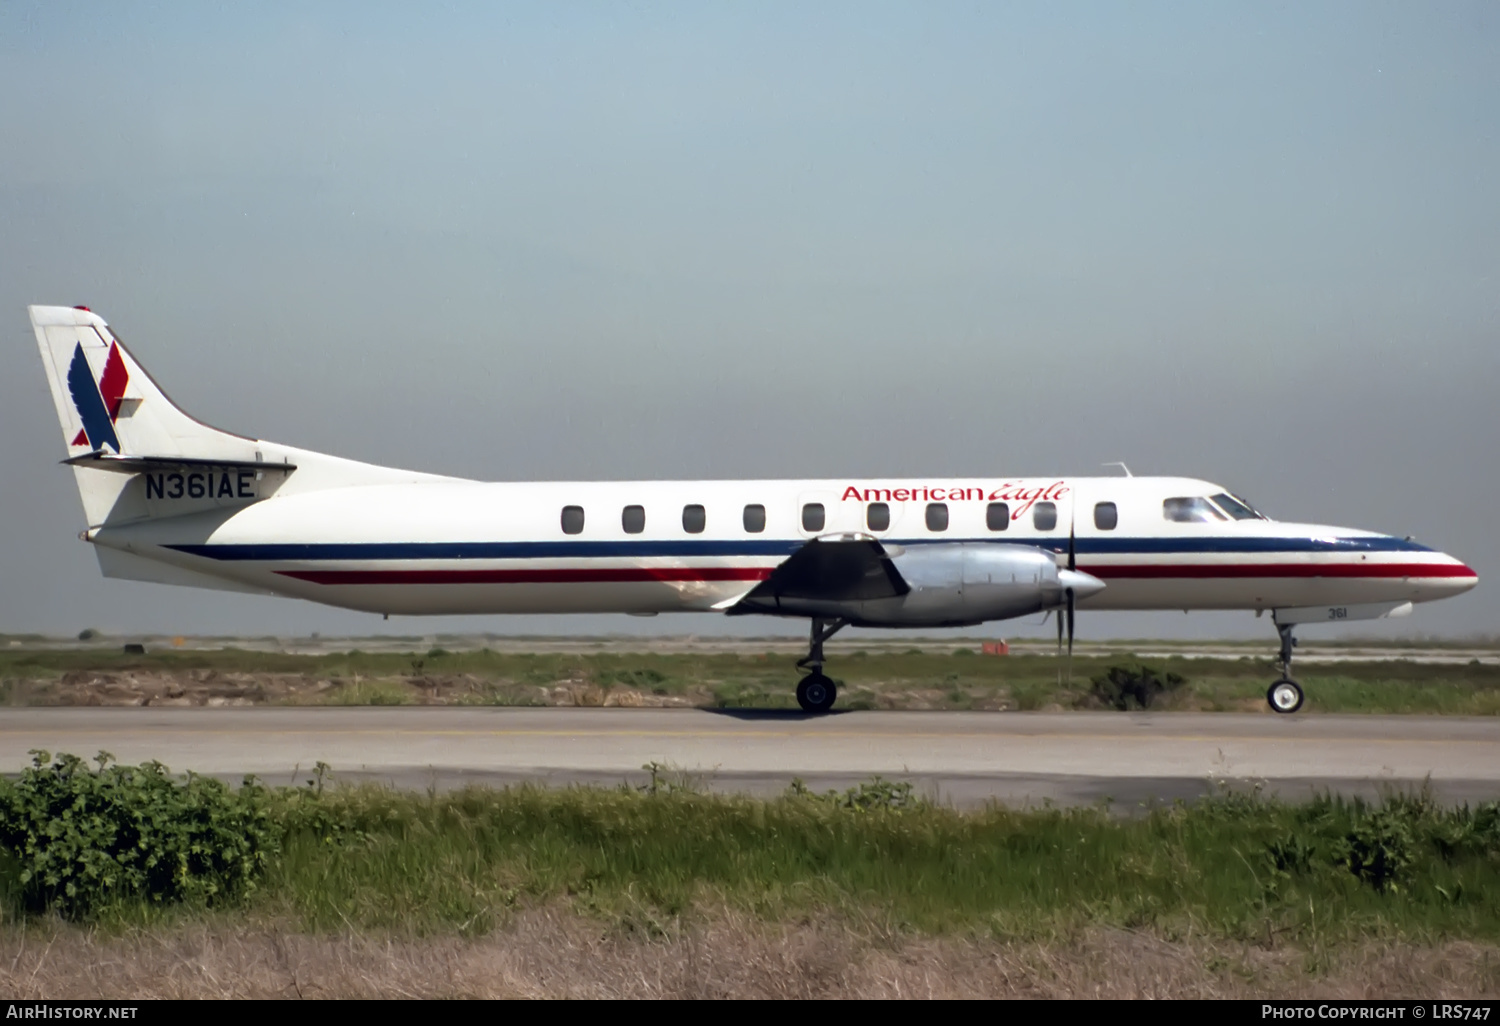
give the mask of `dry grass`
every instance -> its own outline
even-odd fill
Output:
[[[792,708],[795,677],[791,653],[532,653],[483,651],[356,652],[305,655],[245,650],[154,650],[146,654],[6,646],[0,649],[0,704],[40,706],[77,705],[136,706],[483,704],[557,706],[594,705]],[[1099,706],[1090,692],[1090,679],[1128,657],[1123,654],[1080,655],[1072,664],[1072,684],[1059,686],[1057,658],[1036,653],[984,658],[966,647],[947,651],[853,651],[840,654],[830,666],[841,683],[842,708],[1025,710]],[[1309,711],[1500,715],[1500,665],[1430,665],[1387,660],[1304,666],[1299,672],[1310,698]],[[1152,665],[1186,678],[1188,684],[1156,700],[1160,708],[1213,711],[1264,710],[1264,687],[1276,674],[1267,658],[1163,658]]]
[[[522,912],[487,936],[413,938],[311,935],[267,923],[243,928],[197,923],[110,936],[56,923],[9,929],[0,938],[0,990],[14,999],[600,997],[669,998],[996,998],[1471,998],[1500,996],[1500,948],[1461,942],[1428,947],[1375,943],[1320,956],[1289,945],[1269,948],[1207,940],[1170,941],[1145,933],[1096,928],[1064,941],[1044,943],[892,935],[831,920],[766,925],[728,910],[651,935],[621,931],[559,907]]]

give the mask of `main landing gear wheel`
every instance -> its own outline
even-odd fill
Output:
[[[848,624],[848,620],[815,618],[811,621],[811,630],[808,656],[798,662],[798,667],[809,670],[809,674],[799,682],[796,693],[799,705],[806,713],[819,714],[828,712],[835,702],[837,693],[835,683],[823,673],[823,643]]]
[[[805,712],[819,714],[828,712],[835,702],[837,695],[836,685],[832,679],[820,673],[813,673],[799,681],[796,692],[798,703]]]
[[[1304,700],[1304,692],[1296,682],[1289,679],[1281,679],[1271,685],[1267,693],[1267,700],[1272,710],[1278,713],[1287,714],[1294,713],[1300,709]]]

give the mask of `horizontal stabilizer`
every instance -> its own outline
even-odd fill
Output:
[[[176,456],[147,456],[112,453],[106,450],[97,450],[63,460],[64,464],[127,474],[213,468],[218,469],[259,471],[268,470],[289,473],[297,469],[295,464]]]

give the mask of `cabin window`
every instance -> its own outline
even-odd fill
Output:
[[[872,531],[884,531],[890,528],[890,511],[888,503],[877,502],[869,504],[867,508],[867,528]]]
[[[808,503],[803,505],[801,519],[803,529],[809,532],[817,532],[823,530],[826,521],[824,505],[820,503]]]
[[[1007,531],[1010,521],[1010,512],[1007,503],[999,502],[991,502],[986,509],[986,525],[989,531]]]
[[[561,514],[561,526],[564,533],[571,535],[579,534],[583,531],[584,523],[584,510],[581,506],[572,505],[563,507]]]
[[[1103,531],[1112,531],[1118,526],[1118,511],[1115,502],[1098,502],[1094,508],[1094,523],[1096,528]]]
[[[683,507],[682,520],[683,529],[688,533],[702,533],[706,525],[706,513],[704,505],[690,504]]]
[[[1168,521],[1179,523],[1211,522],[1222,521],[1227,519],[1208,499],[1201,497],[1176,497],[1165,499],[1163,505],[1164,518]]]
[[[946,531],[949,524],[949,512],[946,503],[929,503],[926,508],[926,525],[929,531],[937,532]]]
[[[1050,531],[1056,528],[1057,520],[1057,508],[1054,502],[1037,502],[1033,508],[1033,525],[1037,531]]]
[[[766,514],[765,507],[760,504],[747,504],[743,511],[743,522],[744,530],[749,533],[760,533],[764,531],[766,526]]]
[[[1228,493],[1221,493],[1212,497],[1212,501],[1222,510],[1236,520],[1266,519],[1265,517],[1243,500]]]
[[[630,534],[638,534],[643,532],[645,524],[645,514],[644,507],[640,505],[628,505],[622,509],[622,526],[625,533]]]

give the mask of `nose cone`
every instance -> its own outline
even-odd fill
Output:
[[[1065,589],[1071,589],[1074,593],[1075,599],[1080,600],[1098,593],[1106,587],[1105,582],[1090,574],[1080,571],[1063,569],[1058,571],[1058,582]]]
[[[1424,598],[1434,599],[1454,596],[1473,589],[1478,583],[1477,572],[1456,558],[1445,553],[1437,553],[1427,572],[1420,575],[1420,583],[1424,592]]]

